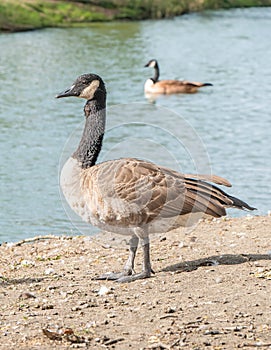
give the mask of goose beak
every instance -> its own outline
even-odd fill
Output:
[[[149,61],[148,63],[144,65],[144,67],[148,67],[149,65]]]
[[[72,86],[68,89],[57,95],[54,97],[59,98],[73,96],[77,96],[77,95],[74,90],[74,85]]]

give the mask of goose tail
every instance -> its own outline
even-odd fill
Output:
[[[251,211],[256,210],[258,209],[254,207],[252,207],[245,202],[233,196],[228,195],[228,198],[233,202],[231,206],[230,204],[230,207],[234,207],[239,209],[246,210],[246,209]]]
[[[213,84],[211,83],[203,83],[202,86],[213,86]]]

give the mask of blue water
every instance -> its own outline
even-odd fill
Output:
[[[40,234],[77,234],[86,230],[79,219],[74,218],[71,223],[69,210],[63,202],[59,192],[58,179],[59,167],[76,145],[83,124],[82,100],[76,99],[56,100],[54,96],[69,86],[80,73],[94,72],[102,76],[105,81],[108,92],[108,128],[100,160],[122,156],[135,156],[173,167],[186,173],[210,171],[227,178],[232,182],[234,188],[227,190],[259,209],[253,215],[267,214],[270,209],[271,175],[270,141],[271,129],[270,98],[271,94],[270,36],[271,8],[252,8],[187,15],[168,20],[96,24],[86,29],[50,29],[20,33],[0,35],[0,68],[1,90],[0,98],[1,154],[1,220],[0,241],[14,241]],[[152,102],[146,99],[143,92],[144,81],[153,74],[152,69],[142,67],[151,58],[158,58],[161,70],[161,78],[176,78],[211,82],[215,86],[202,89],[198,94],[190,95],[162,96]],[[244,211],[230,210],[230,216],[248,215]]]

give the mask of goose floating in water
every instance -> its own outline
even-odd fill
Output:
[[[191,82],[183,80],[182,81],[178,80],[159,80],[159,74],[160,76],[159,68],[157,60],[151,59],[144,67],[150,67],[154,68],[154,74],[153,78],[149,78],[145,83],[144,88],[145,93],[150,94],[166,94],[189,93],[195,93],[200,88],[206,86],[212,86],[212,83]]]
[[[149,235],[156,232],[165,232],[185,224],[184,218],[192,213],[203,213],[215,217],[220,217],[226,215],[225,208],[232,207],[251,210],[255,209],[239,199],[229,195],[216,186],[211,184],[207,181],[226,186],[231,186],[227,180],[214,175],[186,175],[165,167],[146,161],[133,158],[126,158],[111,160],[96,164],[97,159],[102,147],[106,117],[106,90],[104,82],[97,74],[85,74],[78,77],[70,88],[55,97],[59,98],[73,96],[83,98],[87,100],[84,107],[85,119],[85,126],[78,147],[62,168],[60,179],[60,184],[65,197],[71,208],[85,221],[103,230],[130,236],[129,256],[122,272],[118,273],[109,273],[98,277],[102,279],[109,279],[121,282],[127,282],[150,277],[153,272],[151,265]],[[134,273],[134,261],[139,241],[143,249],[143,268],[141,273]]]

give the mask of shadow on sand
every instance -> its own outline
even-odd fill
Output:
[[[263,260],[271,260],[271,254],[225,254],[223,255],[212,256],[205,258],[183,262],[168,266],[162,269],[161,271],[183,272],[187,272],[195,270],[202,266],[228,265],[232,265],[241,264],[247,262],[251,262]]]
[[[21,278],[13,279],[5,278],[2,276],[0,276],[0,286],[9,285],[27,284],[36,283],[42,282],[45,278],[46,277],[40,277],[32,278],[31,277]]]

